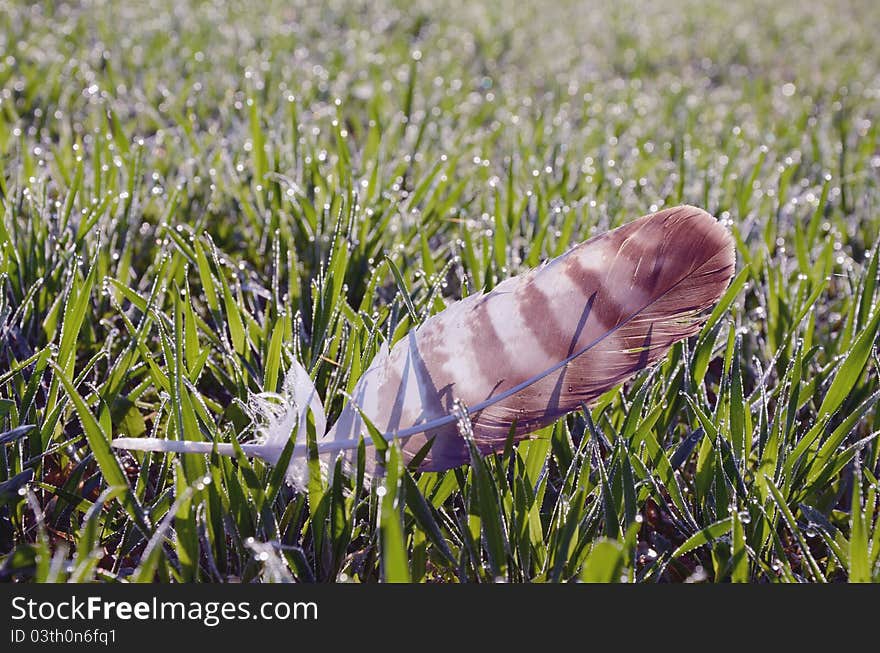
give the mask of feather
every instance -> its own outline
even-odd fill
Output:
[[[538,268],[502,282],[490,292],[471,295],[428,319],[389,349],[384,347],[357,383],[335,424],[323,438],[319,433],[319,452],[328,456],[355,451],[366,432],[364,416],[389,439],[397,438],[407,459],[427,450],[418,467],[423,471],[443,470],[465,463],[469,457],[467,443],[458,431],[457,401],[467,407],[474,442],[483,454],[502,449],[512,431],[516,441],[579,408],[663,357],[673,343],[698,332],[707,310],[713,306],[727,287],[736,265],[730,233],[705,211],[688,205],[655,212],[592,238]],[[314,413],[316,427],[325,421],[309,398],[318,397],[305,371],[295,363],[291,388],[300,388],[293,412],[269,427],[265,442],[247,447],[246,453],[276,460],[293,427],[308,407]],[[140,448],[151,448],[140,439],[114,440],[118,447],[140,442]],[[304,444],[295,446],[293,466],[306,454]]]
[[[320,437],[326,432],[326,417],[320,397],[306,370],[294,359],[285,378],[283,392],[279,395],[264,393],[251,398],[251,410],[265,420],[266,426],[258,430],[260,436],[257,442],[240,444],[245,455],[260,457],[273,465],[277,462],[292,435],[299,440],[299,434],[306,432],[308,415],[311,411],[316,434]],[[199,454],[209,454],[215,451],[221,455],[236,456],[232,444],[149,438],[116,438],[111,443],[113,447],[130,450]],[[304,488],[309,478],[304,446],[297,445],[286,471],[286,477],[293,486]]]

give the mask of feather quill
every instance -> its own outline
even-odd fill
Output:
[[[540,267],[504,281],[488,293],[473,294],[433,316],[390,348],[384,346],[355,386],[336,423],[326,435],[323,408],[306,371],[295,361],[286,383],[289,406],[273,419],[262,442],[243,446],[246,453],[276,462],[295,424],[304,432],[306,410],[311,410],[319,439],[319,452],[328,456],[356,451],[362,435],[369,442],[363,416],[389,439],[398,438],[406,458],[412,458],[431,442],[418,467],[423,471],[440,471],[468,462],[468,445],[458,431],[455,403],[462,402],[468,409],[474,442],[483,454],[502,449],[511,431],[517,441],[597,397],[663,357],[673,343],[698,332],[708,311],[725,291],[735,267],[734,243],[728,231],[706,212],[693,206],[680,206],[648,215],[583,242]],[[198,452],[211,451],[212,444],[125,437],[114,441],[116,447],[147,450]],[[288,472],[290,482],[303,485],[305,444],[297,444]],[[230,445],[219,445],[220,454]]]

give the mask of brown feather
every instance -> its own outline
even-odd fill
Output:
[[[539,268],[506,280],[489,293],[472,295],[433,316],[388,350],[384,348],[359,380],[332,430],[324,435],[324,410],[306,371],[294,360],[288,381],[291,404],[272,418],[262,441],[243,445],[244,452],[276,463],[296,423],[302,428],[307,410],[313,413],[319,437],[318,450],[326,457],[345,451],[351,459],[363,436],[370,442],[361,414],[389,438],[398,438],[408,459],[416,455],[429,440],[433,444],[419,466],[423,470],[444,470],[468,461],[468,446],[458,431],[457,402],[469,408],[473,439],[483,454],[503,448],[512,428],[517,441],[579,408],[663,357],[674,342],[698,333],[707,311],[725,291],[735,267],[732,236],[707,212],[687,205],[654,213],[586,241]],[[114,446],[133,449],[233,455],[232,445],[147,438],[122,438],[113,441]],[[301,488],[308,474],[305,446],[300,438],[288,467],[287,478]]]
[[[439,471],[468,461],[467,447],[450,415],[456,398],[469,407],[475,441],[483,453],[499,450],[505,444],[512,425],[517,440],[591,401],[665,355],[672,343],[699,332],[705,312],[720,298],[734,271],[734,249],[729,232],[704,210],[684,205],[654,213],[586,241],[539,268],[503,282],[491,292],[471,296],[438,313],[376,360],[355,388],[352,399],[374,424],[390,437],[397,433],[407,436],[403,450],[412,457],[431,437],[435,440],[420,469]],[[363,428],[357,409],[349,404],[326,440],[355,441]],[[572,359],[544,377],[539,375],[568,359]]]

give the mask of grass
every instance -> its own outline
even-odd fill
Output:
[[[470,581],[787,582],[880,581],[880,460],[878,240],[880,233],[880,18],[871,0],[771,2],[556,3],[528,9],[515,2],[258,2],[237,10],[218,3],[142,0],[128,3],[0,3],[0,577],[25,581]],[[243,442],[254,436],[251,396],[277,390],[294,356],[310,370],[332,418],[382,342],[394,341],[449,301],[493,285],[598,232],[652,210],[685,202],[701,205],[728,223],[737,240],[737,277],[699,336],[676,346],[660,365],[508,451],[444,473],[412,473],[391,444],[388,476],[365,484],[357,473],[313,480],[302,494],[257,459],[125,453],[107,446],[118,435]]]

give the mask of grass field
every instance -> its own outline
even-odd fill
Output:
[[[239,3],[162,1],[0,2],[0,578],[33,581],[450,581],[803,582],[880,581],[880,388],[878,267],[880,222],[880,13],[873,0],[613,3],[420,2]],[[737,275],[700,335],[675,346],[663,363],[509,451],[448,472],[416,474],[392,464],[388,476],[366,483],[339,473],[331,485],[314,477],[303,494],[284,483],[283,472],[252,459],[125,453],[108,447],[111,437],[142,436],[244,442],[254,438],[253,395],[278,391],[292,357],[311,371],[331,420],[384,339],[393,342],[448,301],[493,285],[599,232],[663,206],[700,205],[729,224],[737,243]]]

